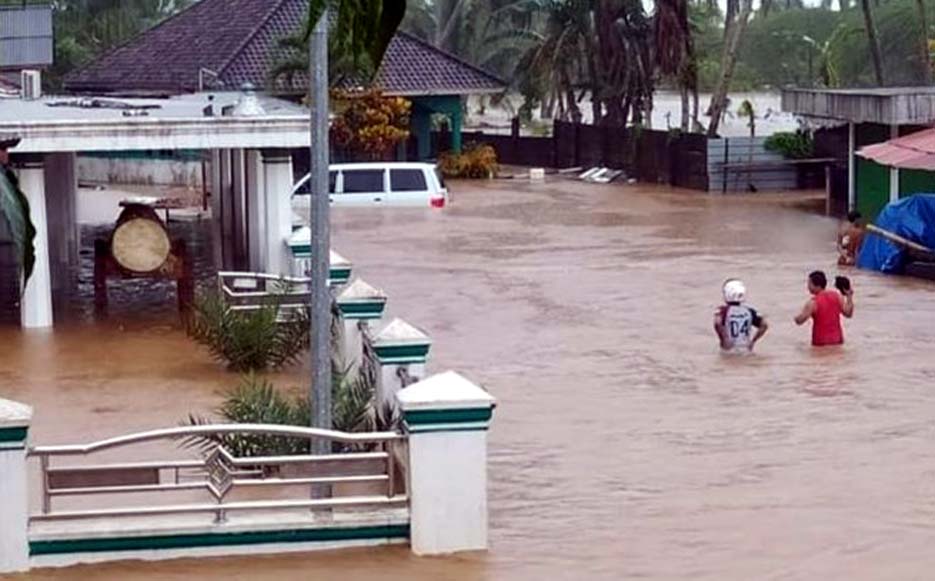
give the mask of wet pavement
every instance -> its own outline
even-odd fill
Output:
[[[623,579],[928,579],[935,560],[935,372],[930,349],[935,340],[935,285],[850,271],[856,291],[857,316],[846,325],[847,346],[815,352],[808,345],[809,332],[790,321],[805,300],[805,274],[816,267],[835,275],[834,223],[772,196],[726,198],[644,187],[595,186],[559,181],[541,185],[507,181],[457,186],[447,210],[365,209],[334,211],[334,247],[354,262],[355,273],[389,293],[389,312],[424,328],[433,337],[432,370],[456,369],[487,387],[500,400],[490,435],[490,553],[418,560],[402,548],[301,555],[175,561],[157,564],[124,563],[31,573],[29,579],[306,579],[310,578],[438,580]],[[170,303],[162,319],[136,320],[129,311],[105,324],[73,321],[44,336],[0,327],[0,395],[34,404],[38,410],[32,441],[46,444],[82,441],[138,429],[173,425],[189,411],[211,408],[218,388],[235,380],[181,334]],[[749,301],[768,317],[772,328],[752,358],[720,355],[710,324],[722,281],[731,275],[747,281]],[[301,386],[308,371],[299,367],[276,376],[278,384]]]

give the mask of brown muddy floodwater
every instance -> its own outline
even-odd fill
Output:
[[[328,579],[403,579],[415,581],[683,579],[726,580],[801,579],[930,579],[935,562],[935,293],[931,284],[852,271],[858,308],[843,349],[812,351],[806,330],[790,321],[805,299],[804,276],[815,267],[835,274],[833,240],[836,224],[770,197],[724,198],[635,187],[499,182],[478,186],[456,185],[452,206],[444,211],[372,209],[334,211],[335,247],[354,262],[356,273],[388,292],[391,312],[423,327],[433,336],[432,369],[457,369],[487,387],[500,400],[490,435],[491,550],[485,554],[433,559],[415,559],[403,548],[281,556],[116,564],[32,573],[30,578],[54,580],[216,579],[233,580]],[[38,407],[33,442],[64,443],[175,423],[189,410],[211,408],[217,388],[232,380],[185,339],[167,316],[165,324],[72,324],[47,335],[23,336],[16,328],[0,330],[0,394]],[[772,328],[754,357],[721,357],[709,325],[723,279],[731,275],[746,279],[750,302],[767,315]],[[282,375],[283,385],[302,385],[302,369]]]

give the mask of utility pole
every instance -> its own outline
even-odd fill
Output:
[[[313,29],[309,42],[310,73],[309,77],[310,117],[310,231],[311,269],[310,273],[311,307],[310,326],[312,378],[311,386],[312,426],[317,428],[332,429],[332,390],[330,340],[331,314],[331,298],[327,284],[330,262],[329,173],[329,119],[328,52],[328,13],[326,9]],[[312,448],[312,454],[326,454],[330,452],[330,441],[315,439]]]

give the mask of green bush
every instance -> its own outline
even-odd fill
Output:
[[[779,132],[770,136],[765,140],[764,147],[769,151],[777,153],[788,159],[807,159],[813,157],[814,151],[814,141],[811,133],[804,131],[797,131],[793,132]]]
[[[279,302],[275,301],[256,310],[233,310],[219,293],[215,291],[203,293],[196,300],[188,330],[191,337],[208,348],[216,359],[226,363],[230,370],[242,372],[261,371],[270,368],[277,368],[296,362],[308,348],[310,344],[309,315],[307,311],[294,312],[287,320],[280,319]]]

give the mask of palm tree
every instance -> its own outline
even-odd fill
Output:
[[[744,0],[738,11],[735,0],[728,0],[728,16],[725,23],[725,46],[722,54],[721,73],[711,99],[708,112],[711,119],[707,132],[709,136],[716,136],[720,122],[726,110],[727,104],[727,95],[736,65],[737,55],[742,37],[748,24],[752,11],[752,0]]]
[[[932,66],[929,48],[928,29],[925,5],[925,0],[917,0],[916,4],[919,12],[920,36],[921,61],[923,68],[923,80],[926,85],[931,84],[932,78]]]
[[[688,0],[656,0],[656,10],[654,18],[654,41],[656,64],[662,74],[674,77],[681,95],[681,131],[688,132],[690,127],[689,94],[693,95],[697,101],[698,84],[697,67],[688,16]]]
[[[874,69],[875,79],[878,86],[884,86],[885,82],[879,38],[870,3],[870,0],[860,0],[867,35]]]
[[[537,29],[538,17],[545,4],[545,0],[421,0],[413,4],[402,27],[437,47],[456,55],[475,65],[495,72],[506,78],[513,78],[517,65],[524,53],[541,40]]]

